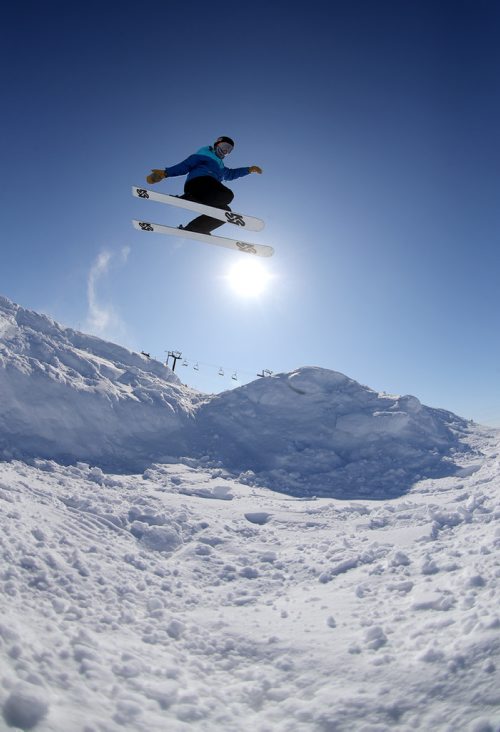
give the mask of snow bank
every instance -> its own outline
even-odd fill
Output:
[[[443,476],[454,471],[451,455],[464,449],[460,442],[468,428],[467,422],[448,412],[423,406],[414,396],[397,397],[378,393],[337,372],[319,368],[302,368],[293,373],[260,380],[213,398],[201,406],[197,415],[197,429],[203,436],[201,443],[211,456],[235,472],[252,471],[245,478],[252,483],[254,473],[259,483],[290,494],[349,497],[398,495],[404,492],[419,478]]]
[[[403,494],[420,478],[453,474],[455,453],[464,449],[461,443],[469,424],[448,412],[424,407],[414,396],[395,397],[378,393],[337,372],[318,368],[302,368],[295,372],[262,379],[217,396],[206,396],[183,386],[171,370],[159,363],[103,340],[62,327],[49,318],[24,309],[0,297],[0,458],[44,457],[68,463],[84,460],[114,472],[141,471],[151,464],[189,457],[205,465],[219,465],[249,484],[260,484],[295,496],[380,497]]]
[[[191,416],[195,399],[182,385],[170,369],[155,361],[111,343],[62,327],[49,318],[18,306],[0,296],[0,455],[4,457],[48,457],[65,462],[86,459],[115,470],[139,469],[167,454],[170,445],[176,454],[183,451],[179,440],[183,425]]]

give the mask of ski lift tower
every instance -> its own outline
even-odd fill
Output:
[[[168,351],[168,353],[166,363],[167,367],[169,364],[169,359],[172,358],[173,360],[173,364],[172,371],[175,372],[175,367],[178,360],[182,358],[182,353],[179,351]]]

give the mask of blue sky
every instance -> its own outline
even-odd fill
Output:
[[[66,325],[82,328],[163,359],[168,349],[180,349],[190,365],[176,368],[185,382],[205,391],[221,390],[251,379],[264,368],[279,372],[311,364],[340,371],[376,389],[417,395],[422,401],[483,422],[500,425],[500,213],[500,106],[499,61],[500,5],[494,0],[453,1],[357,0],[313,2],[295,7],[287,2],[117,2],[76,4],[50,1],[13,4],[3,11],[1,53],[3,119],[0,157],[3,176],[0,292],[22,305],[48,313]],[[149,169],[177,163],[223,133],[237,140],[227,166],[260,165],[265,172],[232,182],[235,209],[266,219],[266,228],[254,240],[273,245],[277,254],[264,264],[272,276],[271,285],[257,300],[240,297],[228,285],[225,275],[241,254],[135,231],[129,220],[143,218],[175,225],[188,220],[185,212],[132,198],[129,186],[142,183]],[[180,193],[185,179],[177,177],[157,186],[166,193]],[[238,231],[226,224],[220,235]]]

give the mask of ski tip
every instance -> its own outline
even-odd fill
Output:
[[[147,188],[136,186],[132,186],[131,191],[132,189],[132,195],[139,198],[149,198],[149,192]]]
[[[140,221],[136,220],[132,220],[133,226],[137,229],[143,231],[147,231],[151,232],[155,230],[152,224],[148,222]]]

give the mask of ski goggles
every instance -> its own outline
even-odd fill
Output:
[[[217,151],[218,149],[224,156],[228,154],[232,151],[233,147],[230,143],[226,142],[220,142],[216,144]]]

